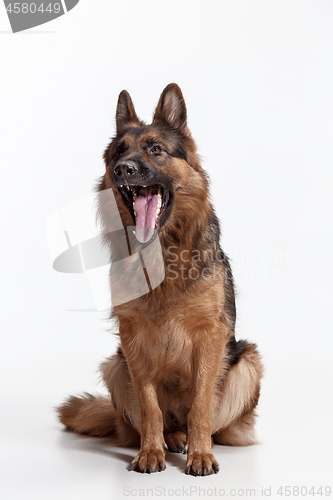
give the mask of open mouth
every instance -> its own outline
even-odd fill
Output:
[[[161,185],[142,186],[130,185],[127,183],[118,187],[118,189],[135,222],[135,237],[139,243],[146,243],[150,241],[164,222],[164,215],[170,204],[171,197],[169,191]]]

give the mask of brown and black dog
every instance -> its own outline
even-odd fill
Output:
[[[132,470],[148,473],[165,470],[165,451],[187,453],[186,473],[198,476],[217,473],[219,466],[212,452],[212,443],[243,446],[255,443],[255,409],[259,396],[262,365],[255,344],[235,340],[235,325],[236,313],[232,273],[228,259],[221,249],[219,224],[210,201],[208,179],[200,164],[195,144],[188,129],[186,107],[180,88],[175,84],[169,84],[161,95],[151,124],[147,125],[138,119],[130,95],[124,90],[119,97],[116,115],[117,134],[104,153],[106,171],[99,185],[99,191],[112,188],[124,227],[135,226],[136,241],[144,245],[159,237],[165,266],[165,277],[162,283],[145,295],[114,307],[113,314],[119,325],[120,346],[117,353],[101,365],[102,376],[110,393],[110,399],[87,395],[69,398],[58,410],[61,422],[77,433],[100,436],[116,433],[121,446],[140,444],[140,451],[131,464]],[[101,207],[101,218],[108,218],[107,208]]]

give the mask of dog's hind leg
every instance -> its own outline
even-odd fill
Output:
[[[140,442],[140,410],[139,405],[130,374],[125,356],[120,348],[116,354],[101,364],[100,368],[104,382],[110,392],[112,401],[116,409],[117,416],[116,423],[117,430],[116,432],[119,444],[122,446],[137,446]]]
[[[223,445],[232,446],[248,446],[257,443],[254,426],[255,420],[256,415],[254,411],[251,411],[246,413],[240,417],[226,428],[214,434],[213,439],[214,443]]]
[[[214,443],[234,446],[245,446],[257,443],[256,442],[254,427],[256,416],[254,410],[258,401],[260,389],[260,381],[263,372],[263,368],[260,357],[255,344],[249,344],[243,341],[242,346],[242,351],[236,364],[232,365],[223,380],[222,385],[218,390],[216,394],[212,422],[212,432]]]
[[[117,441],[119,446],[128,447],[126,446],[133,447],[140,447],[140,435],[136,429],[121,416],[119,414],[117,420],[116,426],[117,424],[117,429],[116,433]]]

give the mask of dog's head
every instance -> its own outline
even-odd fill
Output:
[[[207,183],[206,178],[200,166],[195,144],[187,127],[187,113],[182,93],[177,84],[170,84],[162,92],[151,123],[149,126],[138,119],[131,97],[126,90],[122,91],[119,96],[116,114],[117,133],[105,151],[104,158],[106,165],[106,172],[100,189],[113,188],[122,220],[124,225],[136,227],[135,232],[136,239],[141,243],[147,243],[155,237],[158,231],[167,232],[173,221],[192,217],[201,203],[207,201]]]

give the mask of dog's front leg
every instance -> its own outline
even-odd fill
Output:
[[[139,472],[146,473],[161,471],[165,469],[165,454],[166,446],[163,434],[163,419],[162,412],[159,407],[156,391],[156,389],[152,383],[146,383],[136,377],[135,387],[140,407],[141,417],[141,441],[140,452],[133,461],[131,469]]]
[[[218,472],[219,466],[212,452],[211,423],[212,403],[216,382],[218,372],[222,355],[218,340],[213,342],[208,338],[204,347],[194,349],[194,395],[191,409],[188,414],[188,455],[186,465],[186,474],[191,474],[197,476],[210,475]]]

